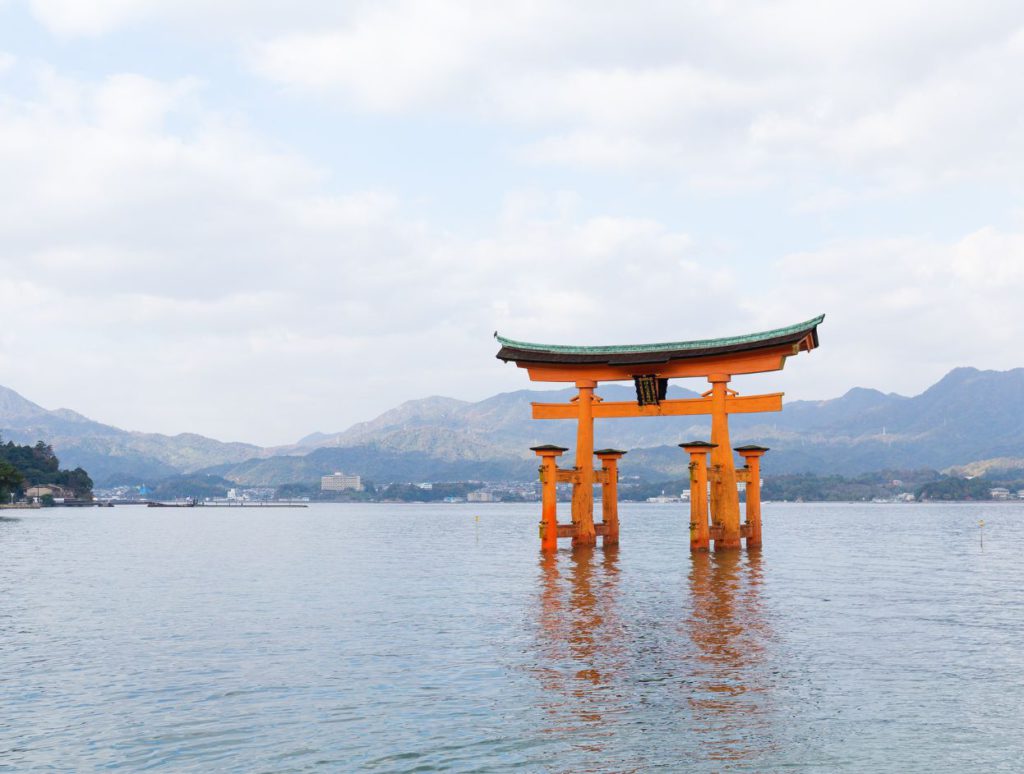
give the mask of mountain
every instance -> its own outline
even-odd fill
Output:
[[[529,480],[536,476],[537,466],[534,455],[505,456],[486,459],[448,459],[412,452],[395,450],[372,446],[324,447],[303,455],[287,455],[251,460],[235,465],[224,465],[206,469],[204,473],[221,476],[243,486],[277,486],[285,483],[318,482],[322,475],[337,471],[356,473],[375,483],[437,481],[490,481]]]
[[[1024,368],[1002,371],[956,368],[918,396],[910,398],[855,389],[840,398],[820,403],[799,401],[787,405],[775,426],[777,449],[791,457],[783,462],[791,469],[796,458],[805,456],[813,448],[819,470],[833,469],[837,472],[861,472],[886,468],[926,467],[943,468],[981,459],[1024,455]]]
[[[857,387],[831,400],[788,402],[781,413],[733,416],[731,422],[733,445],[757,441],[773,449],[764,462],[765,473],[830,472],[848,475],[883,469],[944,468],[981,459],[1024,456],[1024,368],[1001,372],[958,367],[922,394],[912,397]],[[278,457],[219,468],[223,475],[242,484],[284,482],[291,475],[308,480],[336,468],[378,480],[438,480],[442,478],[488,478],[487,469],[521,474],[509,477],[533,477],[537,462],[528,447],[542,443],[575,446],[575,424],[570,421],[532,421],[530,402],[563,402],[574,395],[572,388],[554,391],[515,391],[472,402],[437,397],[411,401],[341,432],[306,436],[295,451],[310,450],[309,457]],[[709,421],[705,416],[598,420],[595,426],[595,444],[631,450],[620,465],[623,475],[679,477],[685,474],[685,457],[676,446],[679,441],[709,436]],[[632,387],[604,385],[597,392],[606,400],[635,400]],[[696,393],[672,386],[670,398],[696,397]],[[562,460],[571,465],[571,450]]]
[[[529,479],[536,475],[536,459],[528,447],[543,443],[575,446],[574,421],[532,421],[530,402],[567,402],[575,390],[507,392],[476,402],[435,396],[408,402],[338,433],[315,433],[284,449],[265,449],[247,444],[222,442],[188,433],[175,436],[130,432],[96,422],[67,409],[47,410],[0,386],[0,435],[24,444],[42,440],[52,444],[65,467],[83,466],[100,486],[153,481],[176,474],[198,472],[220,475],[245,486],[314,481],[335,469],[358,474],[377,482],[410,481]],[[831,400],[788,402],[781,413],[733,416],[731,423],[733,445],[757,441],[772,448],[762,465],[766,474],[799,472],[853,474],[884,469],[947,468],[985,460],[1024,458],[1024,368],[1000,372],[957,367],[920,395],[909,397],[857,387]],[[676,444],[683,440],[709,437],[709,422],[706,416],[597,420],[595,444],[630,450],[621,465],[622,474],[651,478],[684,476],[686,460]],[[633,387],[604,384],[597,393],[606,400],[635,400]],[[695,397],[697,393],[672,386],[669,398]],[[572,464],[571,450],[562,463]]]
[[[298,443],[311,448],[359,446],[374,446],[385,449],[426,453],[446,459],[488,459],[496,456],[533,457],[528,447],[542,443],[556,443],[571,447],[575,444],[575,422],[564,420],[536,422],[531,420],[530,402],[567,402],[577,393],[573,388],[549,391],[523,390],[496,395],[478,402],[471,402],[435,397],[407,402],[367,422],[357,424],[340,433],[309,435]],[[668,443],[702,422],[698,417],[667,417],[658,421],[642,418],[597,422],[596,441],[599,445],[619,445],[631,448]],[[636,400],[633,387],[610,384],[597,389],[598,396],[610,401]],[[698,397],[695,392],[671,385],[668,396],[673,399]]]
[[[89,472],[97,486],[150,481],[223,463],[235,463],[269,453],[260,447],[242,443],[224,443],[197,434],[185,433],[173,436],[127,431],[97,422],[68,409],[47,410],[23,397],[11,389],[0,386],[0,437],[20,443],[33,444],[40,439],[52,445],[63,467],[70,468],[81,466]]]

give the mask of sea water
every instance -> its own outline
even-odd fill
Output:
[[[622,505],[621,548],[538,554],[539,505],[316,505],[306,509],[54,509],[4,513],[0,532],[0,771],[123,769],[185,771],[778,771],[1018,771],[1024,758],[1024,505],[765,504],[764,551],[690,556],[685,505]]]

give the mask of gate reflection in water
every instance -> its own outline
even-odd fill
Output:
[[[622,732],[631,725],[639,734],[646,733],[648,703],[671,695],[678,706],[659,707],[655,717],[672,718],[680,733],[691,738],[693,760],[741,763],[760,759],[773,748],[770,671],[764,667],[772,633],[761,613],[762,558],[760,552],[737,551],[680,555],[680,562],[691,566],[668,611],[657,599],[653,608],[624,609],[620,597],[619,549],[582,548],[543,555],[539,558],[538,653],[537,677],[546,694],[547,733],[576,740],[575,751],[586,754],[598,770],[621,754]],[[654,617],[668,614],[672,617],[658,622]],[[615,765],[626,771],[627,759]],[[648,687],[660,686],[655,697]],[[666,693],[666,683],[676,688]]]
[[[713,554],[699,553],[693,554],[689,582],[690,611],[681,631],[694,643],[693,658],[688,666],[693,676],[692,692],[688,700],[694,715],[693,732],[713,739],[706,755],[713,760],[741,761],[759,758],[771,747],[770,686],[766,681],[766,642],[772,636],[761,610],[760,594],[762,553],[730,551]]]
[[[616,599],[618,548],[597,549],[592,546],[582,546],[568,554],[542,554],[539,560],[541,585],[540,624],[539,628],[541,664],[538,673],[541,683],[551,695],[544,708],[551,722],[549,730],[560,735],[586,731],[583,747],[597,754],[605,749],[602,741],[613,734],[601,730],[602,723],[627,710],[622,694],[614,690],[626,663],[623,640],[626,634],[619,618]],[[564,580],[559,562],[567,563]]]

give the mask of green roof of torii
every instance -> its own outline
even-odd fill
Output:
[[[760,345],[769,345],[792,336],[813,332],[824,319],[824,314],[807,321],[785,327],[767,331],[723,338],[635,345],[610,345],[594,346],[550,345],[516,341],[494,334],[502,349],[496,357],[505,360],[530,360],[530,353],[545,355],[592,356],[609,356],[651,353],[677,353],[675,357],[686,357],[688,352],[703,352],[727,349],[755,349]]]

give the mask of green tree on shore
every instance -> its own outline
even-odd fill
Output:
[[[995,483],[989,480],[978,478],[968,479],[953,477],[945,477],[938,481],[930,482],[921,487],[917,494],[919,499],[928,500],[991,500],[990,489]]]
[[[16,493],[21,489],[24,479],[20,472],[12,465],[6,461],[0,460],[0,502],[9,502],[12,493]]]
[[[6,491],[5,499],[9,499],[11,493],[21,493],[25,487],[40,484],[56,484],[73,490],[78,498],[92,498],[93,481],[86,471],[80,467],[73,470],[61,470],[58,459],[51,446],[40,440],[34,445],[19,445],[9,441],[5,443],[0,442],[0,466],[9,466],[18,477],[17,483],[7,474],[7,482],[0,474],[0,492]]]

